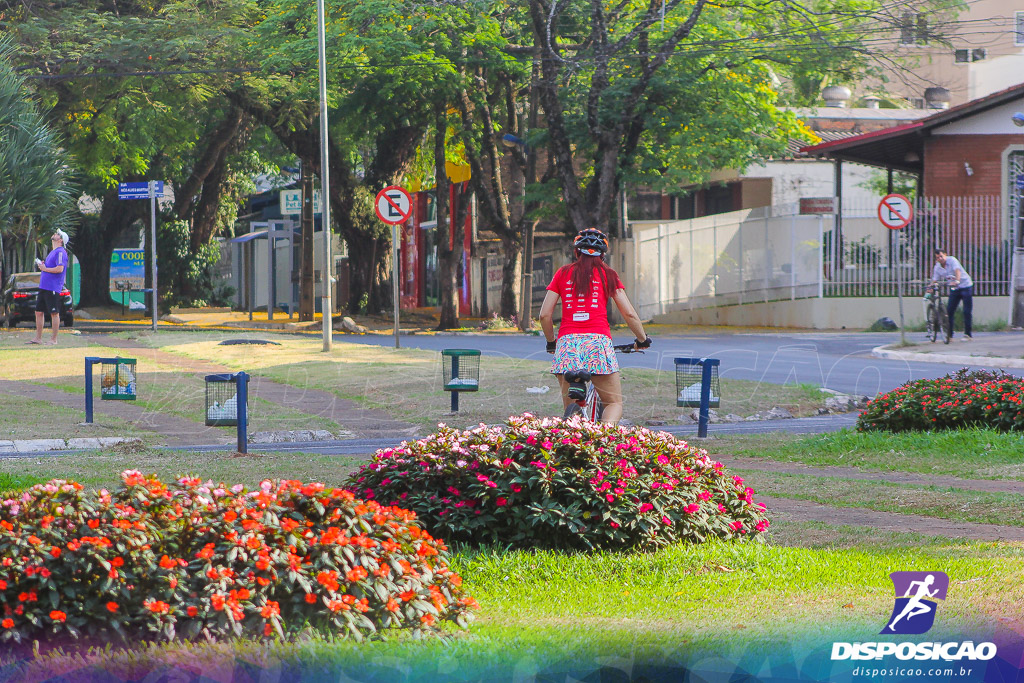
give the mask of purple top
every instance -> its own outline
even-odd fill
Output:
[[[39,289],[45,290],[59,292],[63,289],[68,268],[68,256],[66,250],[62,247],[57,247],[49,252],[45,260],[44,265],[48,267],[64,266],[63,272],[57,274],[45,272],[41,272]]]

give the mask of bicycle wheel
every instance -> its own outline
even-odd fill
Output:
[[[934,343],[938,337],[938,331],[937,327],[938,323],[937,316],[937,308],[933,303],[928,306],[927,316],[926,339],[927,339]]]
[[[600,421],[603,414],[604,407],[601,398],[592,383],[588,387],[586,405],[583,411],[584,416],[587,420],[595,423]]]
[[[944,343],[949,345],[952,335],[952,330],[949,324],[948,318],[941,309],[942,308],[936,307],[940,309],[937,312],[937,317],[940,325]]]
[[[577,402],[571,402],[565,409],[563,415],[563,419],[568,419],[577,415],[583,415],[584,410]]]

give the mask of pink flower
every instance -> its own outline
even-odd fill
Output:
[[[553,446],[553,443],[549,440],[545,440],[542,444],[542,448],[546,450],[550,450]]]
[[[669,460],[667,456],[662,454],[657,457],[657,460],[659,464],[664,465],[668,464]]]
[[[718,506],[718,512],[723,513],[728,512],[726,508],[723,504],[719,503]]]
[[[729,524],[730,528],[735,531],[739,531],[743,526],[742,521],[736,520]]]
[[[696,513],[700,508],[699,504],[694,503],[686,506],[684,509],[686,513],[691,514]]]
[[[615,500],[615,496],[611,494],[607,494],[606,496],[606,500],[610,503],[614,502]]]
[[[698,497],[702,500],[707,501],[711,499],[712,498],[712,494],[711,493],[707,491],[702,491],[704,492],[700,493]]]
[[[770,521],[766,519],[758,522],[755,527],[758,532],[762,532],[770,526]]]
[[[661,521],[666,525],[670,525],[672,524],[671,520],[666,516],[663,516]]]
[[[609,523],[611,527],[616,529],[620,527],[620,526],[617,522],[611,521]]]
[[[639,509],[640,513],[644,513],[653,509],[653,505],[649,503],[643,503],[640,507]]]
[[[744,480],[740,477],[738,476],[734,476],[733,479],[736,485],[738,486],[742,484]]]

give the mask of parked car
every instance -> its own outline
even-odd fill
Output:
[[[31,322],[34,326],[35,320],[35,309],[39,288],[40,272],[13,273],[8,279],[0,296],[0,318],[4,327],[14,327],[20,322]],[[68,289],[64,288],[61,292],[62,304],[60,313],[61,326],[72,328],[74,321],[72,294]],[[49,324],[49,316],[45,316],[46,323]]]

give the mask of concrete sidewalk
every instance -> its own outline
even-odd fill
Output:
[[[1024,330],[1000,332],[975,332],[971,341],[964,341],[963,333],[957,333],[949,344],[945,344],[941,339],[935,343],[925,339],[923,332],[906,333],[908,345],[891,344],[877,347],[872,350],[872,355],[881,358],[923,362],[930,362],[969,366],[983,366],[1010,369],[1024,369]]]

